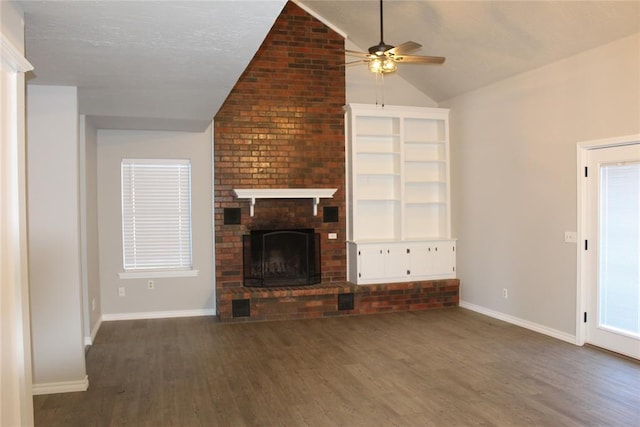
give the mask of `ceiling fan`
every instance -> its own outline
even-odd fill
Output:
[[[347,63],[346,65],[362,63],[367,63],[370,71],[377,74],[383,74],[395,72],[397,69],[397,64],[402,62],[411,63],[441,64],[445,62],[445,57],[428,56],[406,55],[420,48],[420,44],[412,41],[408,41],[396,46],[388,45],[384,42],[383,27],[383,0],[380,0],[380,42],[376,45],[372,46],[368,49],[368,53],[348,50],[344,50],[347,55],[356,56],[364,58],[360,60]]]

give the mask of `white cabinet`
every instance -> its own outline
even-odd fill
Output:
[[[354,245],[349,249],[353,252],[351,258],[355,262],[354,271],[357,275],[358,279],[355,281],[370,281],[385,276],[384,261],[384,248],[379,245],[373,245],[363,246],[359,248]]]
[[[402,279],[406,278],[409,266],[409,260],[402,251],[404,249],[394,244],[372,244],[356,246],[352,244],[350,250],[354,251],[353,258],[356,264],[354,272],[357,272],[358,279],[355,282],[379,283],[378,279],[384,278],[384,281],[390,281],[387,279]]]
[[[451,240],[442,240],[438,241],[418,242],[359,243],[347,242],[349,262],[349,281],[359,284],[389,283],[450,278],[455,278],[455,243]]]
[[[392,279],[415,280],[407,271],[420,271],[419,277],[440,276],[445,274],[439,266],[445,263],[451,269],[450,262],[437,261],[441,248],[429,257],[409,256],[407,243],[418,244],[415,250],[430,253],[428,243],[448,241],[453,246],[450,233],[448,109],[350,104],[346,107],[347,165],[347,239],[351,248],[348,252],[349,280],[358,283],[373,283]],[[396,243],[403,243],[405,252],[401,258]],[[454,277],[450,270],[447,277]],[[420,260],[430,259],[426,264]]]
[[[454,278],[456,261],[455,258],[455,242],[452,240],[441,240],[439,241],[433,241],[408,244],[410,256],[410,274],[413,278],[415,281],[417,277],[421,278]]]

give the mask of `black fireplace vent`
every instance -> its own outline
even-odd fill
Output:
[[[252,230],[249,235],[243,236],[243,266],[244,286],[253,287],[274,287],[310,285],[321,282],[320,241],[320,235],[312,229],[282,229],[280,230]]]
[[[250,317],[251,313],[250,306],[250,299],[233,299],[232,302],[232,318],[241,317]]]
[[[339,293],[338,296],[338,311],[350,310],[354,310],[355,306],[355,293]]]

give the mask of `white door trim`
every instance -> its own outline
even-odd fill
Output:
[[[585,167],[587,166],[588,154],[590,150],[635,144],[640,143],[640,134],[634,134],[625,136],[603,139],[579,142],[577,146],[577,222],[578,245],[576,245],[577,267],[576,312],[576,345],[584,346],[586,339],[586,324],[584,321],[584,313],[588,310],[587,292],[588,294],[587,272],[588,264],[586,260],[585,241],[589,238],[587,218],[588,210],[588,186],[585,177]]]

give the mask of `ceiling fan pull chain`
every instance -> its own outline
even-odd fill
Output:
[[[378,73],[375,73],[375,95],[376,105],[379,105],[379,98],[378,100],[379,92]]]
[[[375,87],[376,105],[380,105],[384,108],[385,103],[384,100],[384,74],[382,73],[376,73],[375,76]]]
[[[380,73],[380,87],[382,104],[381,104],[383,109],[385,105],[384,94],[384,73]]]

